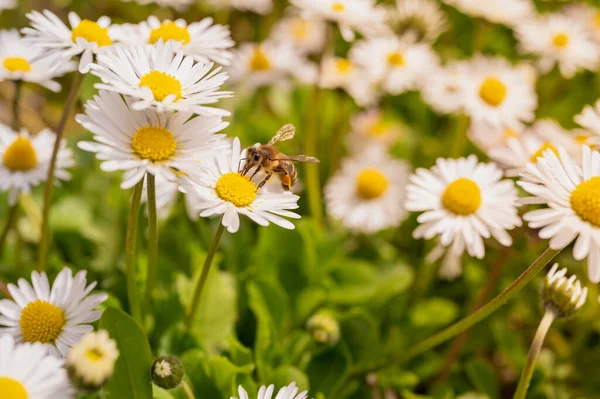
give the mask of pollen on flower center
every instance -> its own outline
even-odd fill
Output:
[[[490,76],[485,79],[480,88],[479,93],[480,96],[484,102],[491,106],[497,107],[503,102],[505,98],[507,93],[507,89],[504,83],[496,77]]]
[[[600,197],[598,194],[600,191],[600,177],[597,176],[581,183],[572,191],[570,199],[571,206],[575,213],[583,220],[590,223],[595,227],[600,227]]]
[[[148,125],[137,130],[133,137],[132,144],[132,148],[134,151],[140,158],[156,162],[164,161],[169,159],[175,154],[177,147],[177,142],[170,131],[162,127]]]
[[[569,37],[564,33],[558,33],[553,37],[552,41],[554,46],[559,48],[563,48],[567,46],[569,42]]]
[[[31,70],[31,66],[25,58],[21,57],[8,57],[4,59],[3,64],[4,68],[11,72],[28,72]]]
[[[265,71],[271,69],[271,63],[269,59],[266,55],[260,48],[261,47],[256,47],[253,54],[250,62],[250,66],[252,70],[257,71]]]
[[[404,59],[403,55],[399,52],[393,52],[388,54],[387,59],[389,65],[395,67],[400,67],[404,65]]]
[[[54,343],[61,333],[66,320],[63,310],[56,306],[48,302],[39,299],[30,303],[22,310],[19,322],[24,342],[32,343],[36,342],[47,343]]]
[[[467,178],[459,178],[448,185],[442,195],[441,200],[443,206],[449,211],[457,215],[466,216],[475,213],[479,208],[481,204],[481,192],[477,184],[473,181]]]
[[[140,80],[139,87],[143,87],[144,86],[150,88],[156,101],[164,101],[167,96],[171,95],[175,95],[175,101],[179,100],[182,96],[182,86],[180,81],[173,76],[164,72],[156,70],[153,70],[142,76]]]
[[[5,398],[16,399],[28,399],[28,394],[23,385],[19,382],[11,378],[5,377],[0,377],[0,391]]]
[[[37,157],[36,152],[28,138],[20,136],[6,148],[3,158],[3,163],[5,167],[13,171],[25,171],[33,169],[37,166]]]
[[[340,2],[334,2],[331,7],[333,11],[338,12],[343,12],[345,9],[345,5]]]
[[[85,19],[79,23],[77,27],[73,28],[71,36],[72,41],[75,42],[77,38],[82,38],[90,42],[97,43],[98,47],[108,46],[112,44],[112,40],[108,33],[108,28],[102,27],[95,22]]]
[[[247,207],[253,203],[257,196],[257,187],[247,176],[243,176],[235,172],[230,172],[221,176],[216,183],[215,190],[218,197],[225,201],[233,203],[237,207]]]
[[[387,191],[389,184],[387,177],[380,171],[374,168],[366,168],[361,171],[356,178],[356,191],[358,196],[363,199],[368,200],[379,198]]]
[[[165,42],[170,40],[183,42],[183,44],[187,44],[191,41],[191,37],[187,28],[178,26],[175,22],[166,22],[168,23],[163,23],[158,27],[151,30],[149,41],[152,45],[161,39]]]
[[[291,28],[292,34],[296,39],[303,40],[307,38],[309,29],[309,22],[306,20],[298,18],[293,21],[292,22],[292,26]]]
[[[96,362],[103,359],[104,358],[104,354],[100,349],[96,348],[90,348],[92,349],[88,349],[85,353],[86,358],[92,362]]]
[[[379,119],[369,127],[368,131],[369,135],[376,137],[378,137],[382,136],[386,134],[388,130],[388,126],[387,125],[383,120]]]
[[[538,157],[542,157],[544,152],[547,150],[551,150],[553,152],[557,155],[558,155],[558,150],[553,144],[549,142],[544,142],[540,147],[530,158],[531,162],[536,163],[537,163]]]

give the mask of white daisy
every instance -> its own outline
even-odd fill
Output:
[[[399,226],[407,214],[403,204],[405,197],[405,189],[409,172],[407,163],[389,158],[380,148],[374,147],[351,159],[344,160],[340,169],[328,182],[324,190],[328,214],[333,218],[340,221],[347,230],[360,233],[372,234],[385,229]]]
[[[74,12],[68,13],[70,28],[65,25],[57,16],[48,10],[42,12],[33,11],[25,15],[31,20],[31,26],[22,30],[26,40],[33,46],[39,49],[44,57],[53,57],[57,56],[65,60],[71,59],[73,56],[80,55],[79,69],[80,73],[87,73],[93,60],[93,55],[107,50],[112,47],[113,39],[110,30],[111,19],[105,16],[100,17],[96,22],[85,19],[83,20]]]
[[[307,19],[300,16],[291,15],[282,19],[274,26],[270,35],[272,41],[290,45],[304,53],[311,54],[321,52],[325,43],[327,30],[325,21],[313,19]]]
[[[526,22],[535,14],[535,6],[531,0],[487,0],[483,1],[479,0],[442,0],[446,3],[454,6],[464,13],[477,17],[481,17],[495,23],[498,23],[513,27]]]
[[[143,5],[154,3],[162,7],[170,7],[176,9],[174,10],[183,11],[189,7],[195,0],[122,0],[125,2],[135,1],[137,3]]]
[[[465,111],[475,123],[484,123],[494,126],[502,126],[517,129],[522,122],[528,122],[534,119],[537,103],[537,97],[535,91],[535,85],[525,69],[511,66],[505,58],[477,56],[468,63],[465,73],[467,77],[464,81],[464,101]]]
[[[227,73],[220,72],[221,68],[212,69],[214,63],[206,61],[195,63],[193,57],[173,52],[171,40],[165,44],[161,41],[153,47],[130,45],[123,48],[117,47],[114,52],[97,55],[97,64],[92,64],[92,73],[100,78],[103,82],[95,85],[96,89],[107,90],[138,99],[132,105],[133,109],[140,110],[155,106],[159,112],[170,111],[183,111],[206,115],[230,115],[228,111],[204,106],[216,102],[222,98],[231,97],[232,93],[219,90],[228,77]]]
[[[55,134],[49,129],[44,129],[33,137],[23,128],[18,134],[0,123],[0,191],[9,191],[9,204],[14,205],[17,201],[20,194],[29,194],[32,188],[38,185],[46,179],[55,141]],[[63,140],[58,152],[55,173],[57,183],[62,180],[68,180],[72,176],[66,169],[74,166],[73,153],[66,145],[66,141]]]
[[[0,12],[5,9],[11,9],[16,8],[17,4],[17,1],[15,0],[0,0]]]
[[[581,113],[574,117],[575,121],[584,129],[574,129],[578,136],[576,139],[579,143],[588,145],[593,149],[600,147],[600,101],[597,101],[594,106],[589,105],[585,106]]]
[[[32,272],[32,285],[24,279],[18,280],[18,285],[8,284],[8,288],[13,300],[6,299],[0,300],[0,326],[0,333],[14,335],[16,342],[39,343],[50,353],[62,357],[66,357],[70,348],[78,342],[84,334],[93,330],[91,323],[99,319],[103,312],[94,309],[108,298],[107,294],[97,294],[89,295],[96,285],[96,281],[87,285],[85,270],[79,271],[74,277],[70,268],[65,267],[58,275],[51,288],[47,275],[43,272]]]
[[[508,140],[521,138],[520,137],[528,130],[524,125],[514,129],[500,125],[498,126],[492,126],[486,123],[472,123],[471,124],[467,133],[470,140],[478,147],[489,155],[491,151],[498,149],[506,149]]]
[[[410,211],[423,212],[416,220],[422,224],[413,231],[413,237],[429,239],[439,236],[441,246],[448,249],[454,258],[458,259],[466,248],[469,255],[481,259],[485,254],[484,238],[493,237],[503,245],[510,246],[513,239],[507,231],[521,225],[516,206],[517,190],[512,180],[502,180],[502,171],[493,163],[479,163],[476,156],[472,155],[467,158],[451,159],[438,158],[435,165],[430,170],[419,168],[410,178],[410,183],[407,188],[406,208]]]
[[[44,59],[32,62],[39,54],[39,50],[31,46],[32,45],[22,39],[18,31],[13,29],[0,31],[0,81],[5,80],[19,80],[36,83],[47,88],[52,91],[57,92],[61,90],[61,85],[52,79],[54,79],[74,70],[76,66],[72,61]]]
[[[563,10],[564,14],[578,21],[592,37],[596,42],[600,42],[600,8],[586,3],[575,3],[565,7]]]
[[[7,399],[69,399],[74,397],[74,393],[71,387],[61,359],[48,354],[45,348],[40,343],[30,344],[17,344],[11,334],[0,335],[0,395]]]
[[[203,62],[207,58],[223,65],[229,65],[233,55],[230,50],[235,44],[231,37],[229,27],[213,23],[213,19],[209,17],[189,24],[183,19],[161,21],[156,16],[150,16],[147,20],[137,24],[125,24],[113,26],[111,32],[117,40],[127,43],[138,45],[154,45],[161,40],[165,43],[171,41],[175,52],[182,52],[186,55],[192,56],[197,62]]]
[[[401,136],[402,132],[402,127],[397,121],[386,118],[379,109],[374,108],[363,112],[352,117],[350,121],[351,131],[348,136],[350,149],[354,153],[360,153],[371,148],[376,147],[380,148],[383,152],[387,151],[389,147],[396,143]]]
[[[83,336],[79,342],[73,346],[69,352],[66,361],[66,365],[73,379],[77,385],[83,388],[93,388],[97,389],[106,383],[113,373],[116,360],[119,356],[119,352],[115,341],[111,339],[106,331],[102,330],[95,332],[90,332]]]
[[[448,21],[446,15],[441,9],[438,2],[431,0],[396,0],[396,7],[391,9],[388,14],[388,22],[391,26],[394,32],[401,34],[410,34],[419,39],[424,39],[431,42],[435,41],[447,27]]]
[[[305,391],[298,393],[299,390],[294,381],[292,383],[287,386],[280,389],[276,395],[274,399],[308,399],[308,391]],[[267,387],[262,385],[257,395],[257,399],[273,399],[274,389],[275,389],[274,385],[270,385]],[[231,399],[253,399],[254,397],[250,398],[246,390],[240,385],[238,388],[238,392],[239,398],[232,397]]]
[[[381,82],[382,89],[391,94],[396,95],[406,91],[413,90],[419,87],[425,78],[428,78],[435,69],[438,63],[437,57],[428,44],[414,43],[402,38],[391,36],[389,37],[380,37],[359,42],[350,50],[350,60],[365,71],[371,80]]]
[[[521,24],[516,30],[521,49],[525,52],[535,54],[539,56],[538,66],[543,73],[549,72],[556,64],[564,78],[572,78],[580,69],[596,70],[600,62],[600,49],[590,36],[579,20],[561,13],[557,13],[539,17],[525,24]]]
[[[384,22],[385,18],[385,10],[376,6],[375,0],[291,0],[292,5],[298,7],[305,18],[314,18],[323,20],[337,22],[342,36],[347,41],[353,41],[355,37],[355,31],[367,36],[371,36],[383,33],[387,30]]]
[[[148,173],[155,175],[161,174],[168,179],[174,179],[178,173],[190,173],[197,168],[199,160],[226,145],[222,139],[225,135],[215,134],[229,125],[218,116],[197,116],[192,118],[193,114],[188,112],[158,113],[152,109],[137,111],[131,107],[136,101],[129,97],[122,98],[118,93],[102,91],[85,105],[86,114],[77,115],[76,121],[93,134],[95,142],[80,141],[77,146],[83,150],[96,153],[96,157],[102,161],[101,169],[107,172],[119,170],[125,171],[121,185],[123,189],[131,188],[136,184]]]
[[[214,8],[219,9],[229,9],[233,8],[242,11],[249,11],[254,12],[260,14],[267,14],[271,12],[273,7],[273,0],[207,0]]]
[[[326,57],[322,59],[322,64],[319,76],[319,83],[320,87],[330,89],[343,89],[350,95],[359,106],[364,107],[376,105],[381,93],[377,82],[371,80],[367,75],[365,71],[346,58],[338,57]]]
[[[430,72],[428,77],[424,79],[421,91],[424,100],[437,112],[447,114],[456,112],[462,109],[464,105],[464,81],[467,79],[465,62],[456,61],[443,66],[439,66],[434,70]]]
[[[294,224],[283,217],[298,219],[299,215],[289,211],[298,208],[297,202],[299,197],[289,192],[272,192],[258,187],[258,181],[253,181],[247,176],[243,176],[238,172],[243,165],[241,162],[246,150],[241,151],[239,138],[234,138],[231,154],[226,155],[222,152],[217,154],[214,160],[203,164],[203,169],[193,176],[183,178],[181,186],[183,190],[187,195],[192,197],[192,202],[201,217],[208,217],[216,215],[223,215],[222,224],[229,232],[234,233],[240,228],[239,214],[245,215],[263,227],[273,223],[287,229],[294,229]]]

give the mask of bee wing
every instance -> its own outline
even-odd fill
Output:
[[[314,157],[305,155],[289,156],[286,155],[283,159],[282,157],[281,160],[286,160],[304,163],[320,163],[320,160]]]
[[[291,124],[286,124],[278,130],[278,131],[269,142],[268,145],[273,145],[277,143],[277,142],[289,140],[293,138],[295,134],[295,127]]]

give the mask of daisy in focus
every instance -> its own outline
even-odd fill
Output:
[[[236,9],[242,11],[249,11],[254,12],[260,14],[267,14],[271,12],[273,7],[273,0],[208,0],[208,3],[212,5],[216,9]]]
[[[557,13],[540,17],[518,27],[516,31],[521,48],[524,52],[534,54],[539,57],[538,66],[543,73],[549,72],[556,64],[564,78],[571,78],[579,71],[585,69],[594,71],[598,68],[600,61],[600,49],[578,19],[570,17],[562,13]]]
[[[0,328],[0,333],[14,336],[16,342],[37,343],[49,353],[61,357],[66,357],[71,347],[78,342],[88,332],[94,330],[90,323],[99,319],[102,312],[94,309],[108,298],[107,294],[90,294],[96,285],[96,281],[88,285],[86,279],[86,271],[81,270],[74,277],[70,268],[65,267],[58,275],[51,287],[46,273],[32,272],[32,285],[24,279],[18,280],[18,285],[8,284],[7,288],[14,300],[6,299],[0,300],[0,325],[5,327]]]
[[[120,170],[125,171],[121,185],[123,189],[131,188],[144,178],[146,173],[157,175],[161,174],[168,179],[175,179],[180,173],[190,173],[197,168],[199,160],[223,148],[227,144],[222,140],[225,135],[215,134],[229,125],[218,116],[197,116],[192,118],[193,114],[188,112],[158,113],[153,109],[138,111],[132,108],[136,100],[129,97],[122,98],[118,93],[102,91],[85,105],[85,114],[77,115],[76,120],[86,129],[93,133],[95,142],[80,141],[77,146],[84,151],[96,153],[96,157],[102,161],[100,168],[104,171],[109,172]]]
[[[69,352],[66,361],[66,366],[72,379],[78,387],[92,391],[100,389],[108,380],[113,374],[115,363],[119,356],[119,352],[115,341],[111,339],[106,331],[102,330],[100,331],[87,333]]]
[[[111,47],[114,39],[110,30],[111,19],[105,16],[100,17],[96,22],[85,19],[83,21],[75,12],[69,12],[68,17],[70,27],[66,26],[57,16],[48,10],[42,12],[33,11],[25,15],[31,22],[31,26],[22,30],[26,40],[34,47],[39,49],[42,57],[58,58],[68,60],[75,56],[80,56],[79,63],[79,72],[88,73],[94,55],[105,51]]]
[[[553,249],[562,249],[575,240],[572,256],[577,260],[587,259],[588,275],[593,284],[600,282],[600,204],[597,199],[600,188],[600,153],[593,151],[585,145],[582,150],[582,163],[574,161],[563,148],[558,148],[558,154],[551,150],[546,150],[536,164],[529,164],[518,184],[533,197],[522,198],[521,203],[545,205],[548,207],[527,212],[523,217],[529,224],[529,228],[538,229],[540,238],[549,240],[549,246]]]
[[[33,187],[39,185],[46,180],[56,135],[49,129],[45,129],[32,137],[24,128],[18,134],[0,123],[0,191],[7,191],[9,195],[9,205],[15,205],[20,194],[30,194]],[[66,145],[66,141],[62,140],[57,157],[55,173],[57,181],[69,180],[71,176],[67,169],[74,166],[73,152]]]
[[[405,187],[408,181],[409,169],[405,162],[392,159],[383,153],[380,148],[375,147],[353,158],[342,161],[341,169],[332,177],[325,187],[324,192],[328,214],[333,218],[340,221],[345,228],[356,233],[372,234],[385,229],[399,226],[406,217],[407,213],[403,205],[405,198]]]
[[[396,34],[403,35],[408,34],[418,40],[424,40],[430,42],[434,41],[446,30],[448,22],[447,18],[437,2],[433,0],[396,0],[396,8],[391,8],[388,12],[388,23],[392,29]]]
[[[24,41],[21,37],[18,30],[0,30],[0,81],[4,80],[25,81],[38,84],[54,92],[59,92],[62,86],[57,82],[54,79],[74,70],[76,66],[73,62],[67,61],[44,59],[33,61],[39,54],[39,50],[32,47],[30,43]]]
[[[434,71],[430,72],[426,79],[423,80],[421,91],[424,101],[430,105],[435,112],[447,114],[456,112],[462,109],[464,105],[464,82],[468,79],[466,62],[455,61],[444,66],[438,66]]]
[[[323,20],[306,19],[300,16],[291,15],[280,20],[274,27],[270,36],[272,41],[291,45],[302,53],[311,54],[320,53],[325,45],[326,37],[326,24]]]
[[[231,233],[237,232],[240,225],[239,215],[245,215],[261,226],[266,226],[272,223],[287,229],[295,229],[294,224],[285,218],[300,219],[299,215],[290,211],[298,208],[297,202],[299,197],[289,192],[284,192],[281,188],[280,192],[267,191],[265,187],[258,189],[258,183],[247,176],[242,176],[239,172],[244,165],[241,161],[245,154],[245,150],[241,150],[239,138],[234,138],[230,154],[224,152],[216,153],[214,160],[203,165],[203,168],[192,176],[183,178],[181,185],[182,190],[186,195],[191,197],[191,201],[200,217],[209,217],[222,214],[222,224]]]
[[[257,394],[256,399],[308,399],[308,391],[305,391],[298,393],[299,390],[294,381],[292,383],[284,387],[279,390],[274,398],[273,397],[274,392],[275,388],[274,385],[265,386],[261,386]],[[230,398],[233,399],[254,399],[254,396],[250,397],[245,389],[241,386],[238,386],[238,392],[239,398]]]
[[[96,84],[95,88],[130,96],[139,100],[131,104],[134,111],[154,107],[160,112],[171,111],[182,111],[196,113],[200,115],[230,115],[228,111],[204,106],[216,102],[220,99],[233,96],[231,92],[218,91],[228,78],[227,73],[221,72],[221,67],[212,70],[214,63],[206,61],[195,63],[193,57],[187,56],[180,52],[174,54],[172,42],[164,43],[160,40],[157,45],[150,47],[143,47],[132,45],[122,48],[116,48],[114,52],[98,55],[97,64],[92,64],[92,73],[100,78],[103,83]]]
[[[479,0],[443,0],[444,2],[457,8],[462,12],[469,15],[486,19],[491,22],[498,23],[513,27],[518,26],[522,23],[526,23],[535,13],[535,8],[532,0],[487,0],[483,1]]]
[[[22,344],[17,344],[12,336],[8,334],[0,335],[0,394],[7,399],[69,399],[74,397],[74,392],[70,385],[62,360],[47,353],[46,349],[39,343],[32,344],[28,343]]]
[[[156,16],[150,16],[147,20],[137,24],[129,24],[115,25],[111,31],[117,40],[134,45],[153,45],[162,40],[164,43],[172,42],[172,48],[174,52],[180,52],[193,57],[196,61],[204,63],[206,58],[222,65],[229,65],[233,56],[230,50],[235,44],[231,37],[229,27],[217,24],[209,17],[189,24],[183,19],[161,21]]]
[[[484,238],[494,237],[502,246],[510,246],[513,240],[507,231],[521,225],[516,206],[518,195],[516,188],[511,180],[502,180],[502,171],[493,163],[479,163],[476,156],[472,155],[467,158],[451,159],[438,158],[435,166],[428,170],[420,168],[411,176],[407,191],[406,209],[415,212],[423,212],[416,220],[421,224],[412,232],[415,238],[431,239],[439,235],[440,243],[440,254],[447,252],[439,274],[448,279],[457,278],[461,273],[460,258],[466,248],[468,255],[481,259],[485,256]]]
[[[402,127],[399,122],[386,119],[381,110],[375,108],[362,112],[352,117],[350,121],[351,131],[348,137],[349,141],[349,146],[352,153],[359,153],[377,147],[384,153],[394,144],[398,141],[402,134]]]

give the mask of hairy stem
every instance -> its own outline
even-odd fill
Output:
[[[127,289],[130,315],[135,319],[141,322],[141,313],[140,304],[137,292],[136,275],[136,246],[139,217],[139,213],[144,180],[143,178],[136,185],[133,192],[126,236],[125,255],[126,259]]]

